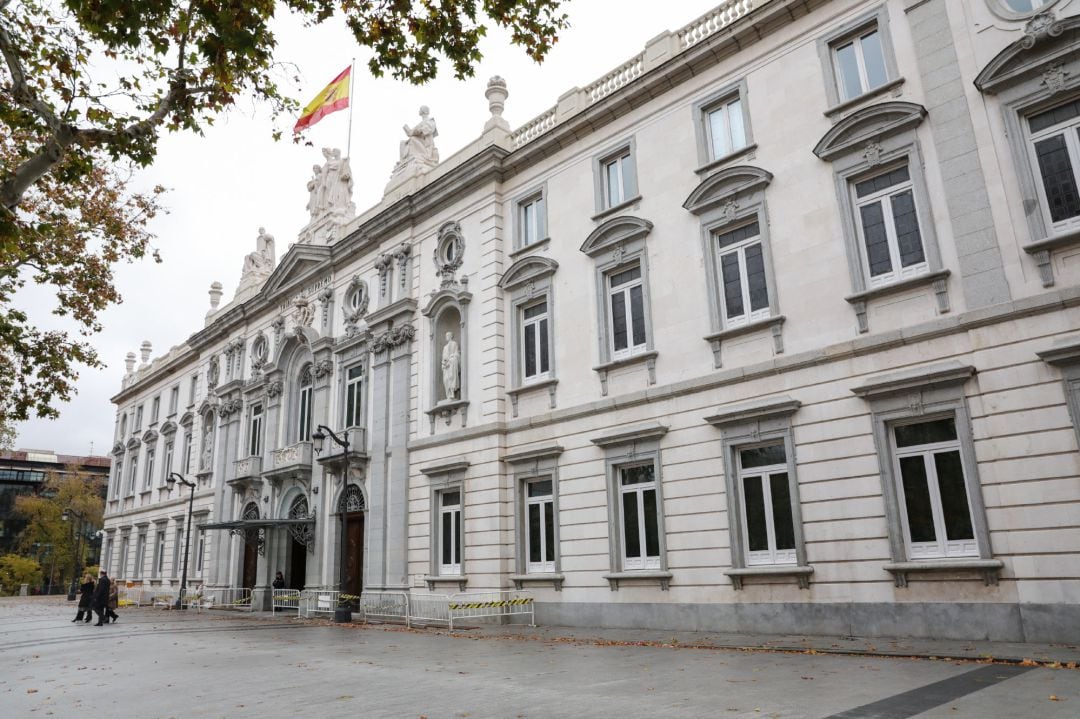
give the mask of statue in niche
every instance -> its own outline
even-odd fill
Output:
[[[313,219],[319,211],[322,192],[323,191],[322,168],[320,165],[313,165],[313,177],[308,181],[307,186],[309,193],[309,200],[306,207]]]
[[[204,422],[202,448],[200,460],[200,468],[203,470],[209,470],[211,466],[213,455],[213,437],[212,422],[208,421]]]
[[[421,106],[420,111],[421,121],[411,128],[407,124],[402,126],[407,137],[399,143],[399,161],[395,167],[395,171],[414,161],[424,166],[433,167],[439,163],[439,154],[433,139],[438,136],[436,124],[429,111],[428,106]]]
[[[442,353],[441,366],[445,399],[450,400],[457,399],[460,387],[460,367],[461,361],[460,350],[452,332],[447,331],[445,335],[445,342]]]

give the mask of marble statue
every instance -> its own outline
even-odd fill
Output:
[[[252,273],[269,275],[275,264],[275,241],[273,236],[267,233],[264,227],[258,227],[257,247],[255,251],[246,255],[242,272],[245,275]]]
[[[328,214],[343,214],[351,217],[355,212],[355,206],[352,200],[353,180],[348,158],[343,158],[339,149],[333,148],[323,148],[322,153],[326,163],[313,166],[313,175],[307,184],[309,198],[306,208],[310,214],[310,219],[312,223]]]
[[[445,342],[443,350],[441,363],[443,383],[446,400],[456,399],[460,388],[460,367],[461,359],[459,347],[452,332],[448,331],[445,336]]]
[[[396,169],[404,166],[411,161],[415,161],[422,165],[433,167],[439,163],[439,154],[433,139],[438,136],[436,124],[429,111],[428,106],[421,106],[419,113],[421,117],[421,121],[411,128],[407,124],[402,126],[407,138],[401,141],[399,147],[400,158]]]
[[[212,426],[210,422],[206,422],[203,429],[202,450],[200,460],[200,469],[207,470],[211,468],[213,453],[213,439]]]

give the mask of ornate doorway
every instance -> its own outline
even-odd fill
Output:
[[[289,525],[288,560],[286,574],[286,585],[288,589],[302,590],[306,587],[307,556],[314,546],[312,525]],[[300,495],[294,499],[290,506],[288,515],[290,519],[300,519],[309,517],[308,502],[306,496]]]
[[[363,565],[365,502],[359,486],[349,484],[345,490],[339,502],[339,517],[344,517],[345,525],[345,591],[350,594],[360,595],[363,588]]]
[[[242,587],[251,589],[255,587],[257,579],[258,557],[261,537],[256,535],[264,530],[245,530],[242,572]],[[245,520],[259,519],[259,513],[258,506],[254,503],[249,503],[245,508],[241,518]]]

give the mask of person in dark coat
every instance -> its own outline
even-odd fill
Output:
[[[95,586],[93,578],[89,575],[85,575],[80,586],[80,596],[77,615],[72,621],[77,622],[82,621],[89,622],[93,613],[91,607],[93,594]]]
[[[92,606],[93,610],[98,616],[98,622],[93,626],[103,626],[105,615],[108,608],[109,595],[111,583],[105,570],[101,570],[99,579],[92,595]]]
[[[273,589],[285,589],[285,580],[281,571],[278,571],[274,580],[272,584]]]
[[[117,582],[112,582],[109,590],[106,615],[106,619],[114,623],[118,620],[118,616],[115,610],[118,608],[118,592],[119,586]]]

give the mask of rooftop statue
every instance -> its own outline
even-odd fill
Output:
[[[433,139],[438,136],[437,126],[427,106],[421,106],[419,110],[421,121],[411,128],[407,124],[402,126],[407,138],[399,143],[399,160],[395,168],[395,172],[414,161],[428,167],[435,167],[439,162],[439,154]]]
[[[312,223],[328,214],[351,216],[355,214],[355,206],[352,200],[353,182],[349,158],[343,158],[339,149],[323,148],[322,153],[325,160],[325,164],[313,166],[313,176],[307,183],[309,198],[306,208],[309,212]]]
[[[242,299],[254,293],[266,280],[273,271],[276,259],[275,254],[275,241],[273,235],[267,233],[264,227],[259,227],[256,243],[256,250],[246,255],[243,263],[241,279],[235,294],[235,299]]]

